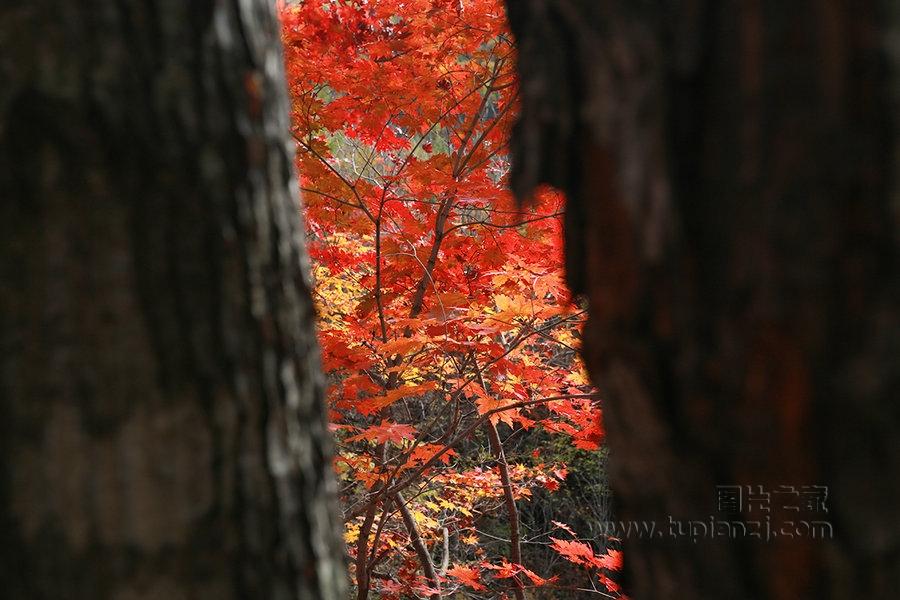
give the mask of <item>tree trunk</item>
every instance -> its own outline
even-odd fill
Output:
[[[900,585],[900,274],[898,267],[899,188],[891,173],[898,163],[897,142],[899,5],[892,1],[674,0],[666,3],[629,0],[509,0],[507,9],[519,46],[523,109],[515,132],[513,186],[521,198],[543,181],[563,188],[568,196],[566,243],[569,283],[588,298],[591,317],[585,333],[585,361],[605,397],[604,412],[619,519],[656,521],[658,536],[625,538],[626,588],[635,599],[895,598]],[[769,523],[776,536],[702,535],[694,543],[677,524],[712,518]],[[788,513],[790,491],[822,493],[805,485],[828,486],[824,509]],[[730,515],[717,504],[719,485],[745,485],[740,515]],[[780,528],[797,515],[826,522],[817,540],[807,531],[790,538]],[[746,492],[770,491],[770,514]]]
[[[344,573],[308,276],[297,204],[278,26],[269,1],[99,0],[64,2],[38,0],[8,4],[0,10],[0,375],[0,586],[4,597],[20,599],[342,599]]]

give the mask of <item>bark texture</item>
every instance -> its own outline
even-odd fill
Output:
[[[336,600],[343,597],[344,571],[308,279],[294,177],[279,32],[272,4],[263,0],[87,0],[83,2],[9,2],[0,9],[0,427],[0,587],[5,598],[89,600],[270,599]]]
[[[584,349],[588,367],[605,397],[604,412],[619,519],[656,521],[666,532],[656,539],[625,539],[626,587],[634,599],[894,598],[900,586],[900,274],[898,267],[900,204],[894,170],[897,164],[898,8],[894,1],[669,0],[508,0],[508,14],[518,44],[523,106],[514,137],[514,189],[524,199],[540,182],[562,187],[568,195],[566,239],[569,281],[591,304]],[[691,539],[668,536],[667,520],[707,520],[716,513],[716,485],[766,486],[817,484],[829,486],[827,520],[833,525],[833,539]]]

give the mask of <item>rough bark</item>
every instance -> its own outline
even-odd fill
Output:
[[[692,542],[679,536],[625,540],[626,587],[635,599],[694,598],[892,598],[900,587],[900,412],[900,270],[897,263],[900,204],[892,171],[897,164],[896,139],[898,6],[892,1],[675,0],[668,2],[624,0],[509,0],[507,9],[519,47],[523,108],[514,136],[513,186],[521,198],[543,181],[563,188],[568,196],[566,238],[569,282],[591,304],[584,349],[589,369],[602,392],[618,518],[655,521],[707,519],[716,513],[716,485],[826,485],[833,539],[720,539]]]
[[[0,11],[0,391],[0,590],[8,598],[127,599],[342,599],[343,567],[310,293],[294,177],[278,26],[269,1],[97,0],[62,2],[8,2]]]

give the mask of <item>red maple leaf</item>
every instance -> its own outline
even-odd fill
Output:
[[[486,590],[485,586],[480,581],[480,572],[475,568],[461,565],[457,565],[447,570],[447,574],[453,577],[463,584],[475,590]]]
[[[352,442],[362,440],[369,440],[378,443],[383,443],[390,442],[399,443],[406,439],[411,439],[415,437],[416,433],[416,429],[409,425],[382,420],[381,424],[370,426],[357,435],[349,438],[345,441]]]

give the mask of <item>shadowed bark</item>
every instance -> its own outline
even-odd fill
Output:
[[[343,599],[344,573],[308,276],[296,196],[278,26],[269,1],[98,0],[61,2],[14,2],[0,9],[0,373],[0,590],[8,598],[129,599]]]
[[[895,2],[735,0],[719,1],[509,0],[508,13],[518,45],[523,108],[513,139],[513,187],[525,199],[537,184],[549,183],[567,191],[567,268],[570,285],[589,300],[591,317],[585,333],[585,359],[603,395],[612,482],[621,519],[655,521],[663,532],[654,539],[625,538],[626,588],[636,600],[675,598],[893,598],[900,587],[900,404],[900,272],[897,259],[900,210],[895,179],[898,9]],[[697,540],[669,534],[669,521],[726,519],[717,506],[717,485],[794,486],[828,485],[827,512],[814,515],[834,528],[832,539],[724,537]],[[739,518],[747,523],[766,516],[745,505]],[[771,514],[772,530],[789,516],[783,511]]]

